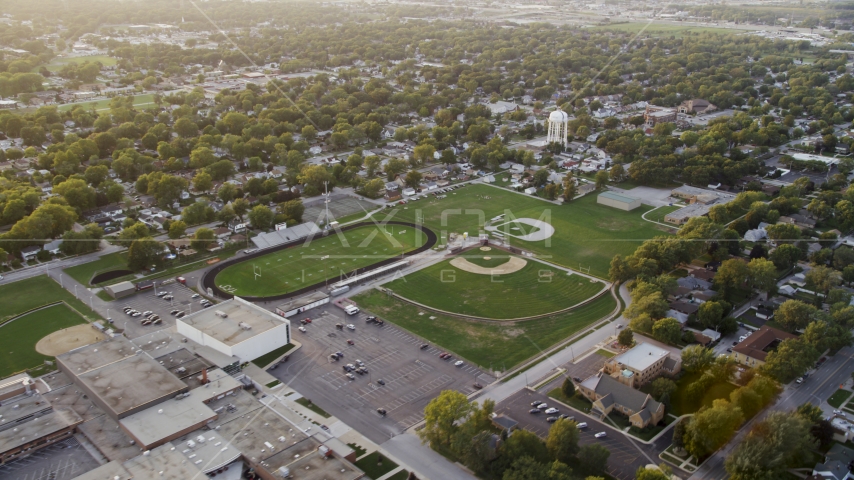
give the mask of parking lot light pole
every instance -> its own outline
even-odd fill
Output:
[[[90,308],[94,313],[93,300],[93,296],[95,295],[90,295]]]
[[[60,283],[62,288],[64,288],[63,279],[63,275],[64,274],[60,273]]]
[[[77,293],[77,284],[75,284],[74,286],[74,290],[75,294],[74,292],[75,297],[79,300],[79,297]]]

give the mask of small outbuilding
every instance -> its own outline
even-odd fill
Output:
[[[631,211],[641,206],[641,199],[609,191],[607,191],[598,195],[597,199],[597,203],[619,209],[625,211]]]
[[[123,298],[134,294],[137,290],[136,286],[132,283],[128,281],[124,281],[113,285],[106,286],[104,289],[109,295],[115,299]]]

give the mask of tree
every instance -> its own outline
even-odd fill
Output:
[[[700,372],[704,371],[713,363],[715,358],[714,351],[701,345],[689,345],[681,351],[682,367],[688,373]]]
[[[794,245],[790,244],[781,244],[770,254],[769,258],[779,270],[787,270],[793,267],[802,256],[802,251]]]
[[[188,185],[188,181],[181,177],[156,172],[148,175],[148,193],[153,195],[157,200],[158,204],[163,208],[168,207],[178,200]]]
[[[688,452],[699,457],[704,457],[718,449],[728,441],[743,421],[743,414],[740,408],[723,399],[717,399],[713,401],[712,407],[702,409],[696,413],[685,429],[685,447]]]
[[[194,189],[198,192],[206,192],[212,188],[213,184],[211,175],[205,171],[201,170],[194,176],[193,181],[193,185]]]
[[[202,227],[196,230],[191,241],[191,247],[198,251],[203,251],[208,249],[211,244],[215,241],[215,236],[214,231],[208,228]]]
[[[767,226],[765,230],[770,239],[780,242],[795,242],[801,239],[801,229],[794,225],[786,223],[779,223],[777,224]]]
[[[609,180],[609,173],[605,170],[601,170],[596,173],[595,180],[596,188],[600,190],[606,188]]]
[[[635,480],[671,480],[672,476],[661,469],[661,467],[655,467],[645,466],[643,467],[639,467],[635,475]]]
[[[265,230],[271,227],[275,216],[273,212],[266,205],[257,205],[249,212],[248,217],[253,228],[258,229]]]
[[[577,187],[575,181],[571,172],[567,172],[563,180],[563,189],[564,187],[563,196],[564,202],[568,202],[572,200],[577,194]]]
[[[71,178],[54,187],[54,193],[61,195],[71,207],[73,207],[80,212],[91,209],[95,206],[96,194],[95,190],[87,184],[84,180],[77,178]]]
[[[234,185],[229,183],[225,183],[217,190],[217,195],[220,200],[227,203],[233,200],[237,194],[237,187]]]
[[[577,455],[579,470],[587,475],[605,475],[607,468],[607,462],[611,452],[606,448],[597,444],[584,444],[580,449]],[[586,479],[590,480],[591,476]]]
[[[737,259],[731,259],[723,262],[714,280],[715,285],[724,298],[730,299],[746,280],[748,273],[747,264]]]
[[[580,436],[579,430],[575,421],[561,418],[554,422],[550,428],[546,441],[546,446],[552,458],[564,463],[569,463],[574,460],[575,456],[579,452],[579,447],[578,443]]]
[[[802,375],[813,365],[816,360],[818,355],[813,346],[799,338],[783,340],[776,349],[768,353],[765,364],[761,368],[762,371],[782,383],[787,383]]]
[[[432,162],[434,159],[435,148],[430,144],[423,144],[415,147],[413,151],[413,158],[415,165],[423,165]]]
[[[652,381],[650,385],[651,389],[651,394],[658,402],[666,402],[677,389],[676,383],[669,379],[664,377],[660,377]]]
[[[698,319],[701,325],[706,328],[715,329],[722,321],[724,314],[724,307],[720,302],[712,301],[707,301],[700,305],[698,311]]]
[[[518,429],[504,442],[500,448],[500,453],[503,458],[510,459],[520,458],[525,456],[530,457],[541,463],[546,463],[549,459],[549,452],[544,442],[534,433],[527,430]]]
[[[195,225],[211,221],[215,218],[215,212],[205,201],[198,201],[184,208],[181,213],[181,219],[188,225]]]
[[[159,263],[163,254],[163,246],[158,242],[149,237],[137,239],[132,241],[128,250],[127,260],[129,269],[137,271],[145,270]]]
[[[328,170],[323,165],[311,165],[303,167],[297,179],[307,187],[311,187],[314,191],[314,196],[324,191],[324,183],[327,182],[332,185],[334,185],[334,178]]]
[[[620,331],[617,337],[619,344],[625,346],[629,347],[634,343],[633,332],[630,327],[626,327]]]
[[[232,203],[232,207],[235,213],[242,222],[243,217],[249,210],[249,204],[246,200],[241,198],[236,200]]]
[[[761,258],[755,258],[748,263],[748,278],[749,282],[754,288],[767,293],[772,293],[776,290],[777,274],[776,267],[772,261]]]
[[[652,329],[652,334],[659,340],[673,344],[677,344],[681,338],[682,330],[682,326],[676,319],[667,317],[659,320],[654,323]]]
[[[186,231],[187,225],[182,221],[178,220],[172,222],[169,226],[168,237],[171,239],[177,239],[183,237]]]
[[[456,422],[466,417],[472,410],[472,406],[465,395],[455,390],[444,390],[435,398],[429,402],[424,411],[424,427],[417,433],[423,442],[428,442],[432,445],[449,445],[452,437],[457,430]]]
[[[206,170],[211,176],[212,180],[222,181],[226,180],[235,173],[234,165],[231,161],[223,159],[215,162],[208,166]],[[231,184],[225,183],[222,188],[228,185],[235,187]]]
[[[805,280],[806,284],[812,286],[817,292],[821,292],[826,296],[830,289],[841,284],[841,275],[832,269],[823,265],[817,265],[805,274]]]
[[[727,459],[725,466],[732,480],[771,480],[782,477],[789,464],[806,455],[816,447],[816,443],[810,434],[811,422],[803,417],[785,412],[771,412],[766,419],[754,426],[748,434]]]
[[[194,169],[205,168],[217,162],[217,158],[214,153],[210,148],[203,146],[199,146],[191,152],[189,166]]]
[[[407,186],[414,189],[418,187],[422,178],[422,174],[416,170],[410,170],[407,174],[405,178],[405,182]]]
[[[302,223],[305,207],[299,198],[278,204],[278,211],[281,216],[282,215],[287,222],[297,224]]]
[[[566,399],[570,398],[574,396],[576,392],[575,385],[571,378],[567,377],[562,384],[561,391]]]
[[[82,254],[96,251],[99,248],[103,234],[103,229],[96,224],[92,224],[86,225],[82,231],[78,232],[71,230],[64,233],[62,237],[63,241],[60,245],[61,251],[66,254],[73,255]],[[0,249],[0,263],[5,262],[6,252]]]
[[[818,312],[816,308],[801,301],[792,299],[785,301],[775,312],[776,321],[782,325],[788,330],[793,331],[804,328],[811,322],[813,317]]]
[[[610,180],[616,183],[618,183],[625,179],[626,173],[624,168],[621,164],[617,163],[612,166],[609,173]]]
[[[383,168],[383,170],[386,175],[388,181],[392,181],[400,174],[406,171],[406,163],[404,160],[397,158],[393,158],[388,160],[388,161]]]
[[[92,165],[87,168],[84,173],[84,178],[85,176],[87,182],[94,187],[97,187],[108,178],[109,171],[109,167],[105,165]]]

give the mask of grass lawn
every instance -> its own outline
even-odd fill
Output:
[[[657,36],[663,35],[680,37],[686,33],[709,33],[732,34],[742,33],[742,31],[723,28],[709,27],[690,25],[686,25],[660,24],[654,23],[647,25],[647,22],[631,22],[611,25],[603,25],[591,28],[591,30],[611,30],[630,33],[637,33],[643,31],[642,35]]]
[[[104,66],[114,66],[117,64],[117,60],[113,57],[105,55],[93,55],[95,56],[73,57],[56,57],[51,62],[46,65],[47,69],[52,72],[58,71],[66,65],[73,64],[81,64],[85,62],[91,62],[89,63],[99,62]]]
[[[451,265],[448,260],[411,273],[386,285],[397,294],[419,303],[445,311],[497,319],[511,319],[554,312],[579,303],[593,296],[604,288],[605,284],[577,275],[567,275],[565,271],[552,268],[538,262],[529,261],[520,271],[502,275],[489,275],[466,272]],[[480,262],[503,264],[510,260],[503,254],[500,259],[483,260],[480,255],[466,255],[466,257],[480,257]],[[490,269],[498,265],[481,265]]]
[[[260,368],[264,368],[275,360],[289,351],[294,348],[295,345],[290,343],[253,360],[251,362]]]
[[[62,270],[83,285],[90,285],[89,281],[97,274],[113,270],[120,270],[127,269],[127,259],[126,252],[117,252],[99,257],[97,260]]]
[[[52,357],[39,354],[35,349],[35,345],[39,340],[52,332],[79,324],[86,323],[84,319],[64,304],[60,304],[41,310],[35,311],[6,324],[0,326],[0,378],[8,376],[26,369],[36,367],[43,364],[44,360],[52,360]]]
[[[444,244],[450,232],[475,234],[483,229],[485,221],[502,214],[508,214],[500,222],[504,223],[523,218],[539,219],[551,224],[555,230],[554,236],[546,240],[531,242],[508,237],[513,245],[533,251],[547,261],[571,268],[590,268],[590,274],[603,278],[607,277],[611,260],[614,255],[630,255],[645,240],[657,235],[666,235],[665,228],[643,220],[640,216],[653,207],[643,206],[631,212],[626,212],[596,203],[596,195],[587,195],[561,206],[487,185],[473,185],[448,193],[448,198],[392,208],[386,214],[395,220],[421,222],[440,236],[440,244]]]
[[[617,304],[611,295],[606,295],[585,306],[571,312],[546,318],[503,325],[470,322],[446,316],[423,312],[414,306],[393,298],[377,290],[372,290],[354,297],[354,301],[362,308],[382,317],[433,343],[448,349],[482,367],[492,370],[504,371],[605,317],[615,310]]]
[[[297,403],[326,418],[330,418],[331,415],[318,406],[314,404],[309,402],[309,400],[304,397],[302,397],[294,401]]]
[[[554,398],[576,409],[586,413],[590,412],[592,405],[592,403],[580,394],[576,392],[574,396],[567,398],[559,387],[548,392],[547,396]]]
[[[664,223],[669,223],[665,221],[665,217],[669,214],[684,207],[683,206],[672,205],[674,206],[663,206],[655,208],[645,217],[649,220]]]
[[[283,294],[326,280],[337,282],[344,274],[419,247],[426,242],[426,237],[420,230],[395,225],[387,227],[391,234],[375,226],[360,227],[338,235],[334,234],[228,267],[218,274],[215,280],[220,289],[233,294],[251,296],[267,296]],[[260,267],[261,275],[256,281],[252,266]]]
[[[599,349],[595,352],[595,354],[602,356],[606,358],[611,358],[615,356],[615,354],[609,351],[603,349]]]
[[[409,477],[409,472],[406,470],[401,470],[387,479],[388,480],[405,480]]]
[[[88,111],[93,108],[97,111],[108,111],[112,99],[103,99],[101,100],[85,101],[59,105],[57,109],[59,112],[71,110],[78,106],[81,106]],[[154,105],[154,98],[153,94],[141,94],[137,95],[133,95],[133,105],[137,107],[150,105]]]
[[[355,443],[348,443],[347,446],[348,446],[356,452],[356,458],[360,457],[366,453],[367,451],[366,449]]]
[[[0,324],[13,317],[31,309],[50,303],[63,300],[85,316],[90,322],[102,318],[91,310],[89,306],[78,300],[70,293],[61,287],[58,283],[44,275],[34,277],[0,286]],[[85,298],[86,292],[82,292],[80,298]]]
[[[671,410],[674,415],[679,416],[690,413],[694,413],[704,406],[710,407],[715,399],[729,399],[730,393],[738,388],[736,385],[726,382],[719,382],[712,385],[705,393],[701,399],[692,401],[687,398],[685,394],[688,386],[702,376],[702,372],[697,372],[683,375],[676,383],[678,388],[671,398]],[[640,390],[646,393],[651,384],[647,384]]]
[[[835,408],[838,408],[851,396],[852,392],[848,390],[843,389],[839,389],[827,399],[827,403]]]
[[[386,457],[382,457],[382,465],[377,465],[377,459],[382,455],[378,452],[374,452],[354,463],[370,478],[375,480],[395,469],[398,465]]]

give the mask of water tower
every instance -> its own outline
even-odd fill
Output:
[[[559,108],[549,115],[548,125],[547,142],[550,143],[558,143],[562,145],[564,149],[568,147],[568,123],[569,119],[567,114]]]

